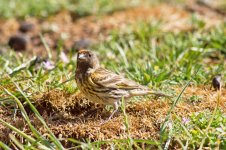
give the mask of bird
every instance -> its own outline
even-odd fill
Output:
[[[106,105],[114,105],[114,110],[108,119],[111,119],[113,115],[117,112],[120,105],[122,99],[124,98],[125,102],[130,98],[134,96],[142,96],[152,94],[159,96],[164,96],[169,97],[168,95],[158,92],[153,91],[149,88],[138,83],[132,80],[128,79],[121,75],[115,73],[100,66],[100,63],[96,53],[90,50],[83,49],[78,51],[77,58],[77,64],[75,74],[75,78],[77,86],[83,95],[89,100],[95,103]]]
[[[213,86],[215,90],[220,90],[221,86],[221,74],[219,74],[215,76],[212,80],[212,86]]]

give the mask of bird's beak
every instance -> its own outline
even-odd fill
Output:
[[[81,53],[83,54],[79,54],[78,58],[83,60],[87,58],[86,57],[85,54]]]

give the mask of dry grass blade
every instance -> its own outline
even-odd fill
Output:
[[[24,150],[25,150],[25,149],[23,145],[13,134],[9,134],[9,137],[12,141],[19,149]]]

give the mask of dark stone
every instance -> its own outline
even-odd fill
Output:
[[[34,24],[26,22],[21,22],[23,23],[20,23],[19,31],[23,33],[26,33],[32,31],[34,28]]]
[[[220,75],[216,75],[212,80],[212,86],[213,86],[215,90],[220,90],[221,84],[221,75],[219,74]]]
[[[86,49],[90,47],[92,43],[91,40],[87,39],[82,39],[75,41],[72,47],[72,50],[75,50]]]
[[[16,51],[22,51],[27,49],[28,45],[28,38],[26,36],[22,35],[13,35],[15,36],[11,36],[8,42],[8,44],[10,47]]]

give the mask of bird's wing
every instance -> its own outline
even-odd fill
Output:
[[[100,68],[91,73],[91,76],[90,76],[93,83],[95,83],[97,85],[108,88],[121,89],[125,89],[129,90],[141,88],[143,88],[145,87],[141,85],[120,75],[116,74],[113,72],[103,68]]]

